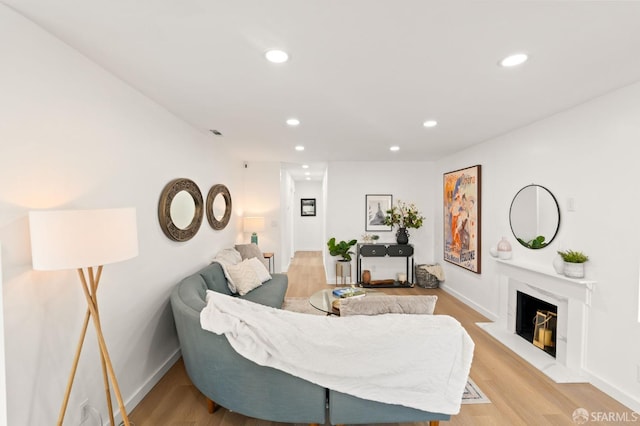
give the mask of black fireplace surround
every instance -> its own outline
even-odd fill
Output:
[[[534,336],[535,320],[537,311],[549,311],[557,314],[557,306],[541,300],[522,292],[517,291],[516,320],[515,328],[517,334],[532,344]],[[550,354],[555,358],[556,354],[556,345],[549,347],[545,347],[544,351]],[[553,340],[555,343],[556,335],[556,330],[553,330]]]

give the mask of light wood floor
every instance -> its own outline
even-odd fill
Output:
[[[451,315],[460,321],[475,342],[475,352],[470,376],[493,403],[489,404],[462,405],[461,412],[443,425],[576,425],[571,416],[576,408],[583,408],[590,412],[601,412],[632,413],[628,409],[589,384],[557,384],[510,351],[474,324],[488,320],[441,289],[425,289],[417,287],[409,289],[385,289],[391,294],[434,294],[439,296],[435,313]],[[193,387],[185,372],[181,359],[170,370],[134,410],[129,417],[138,426],[274,426],[283,424],[252,419],[222,408],[213,414],[208,414],[204,397]],[[287,297],[308,297],[317,290],[328,287],[322,263],[320,252],[297,252],[288,272],[289,282]],[[587,424],[613,424],[591,422]],[[414,426],[428,423],[413,423]]]

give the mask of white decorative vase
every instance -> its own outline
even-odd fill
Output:
[[[497,248],[496,246],[492,246],[489,250],[490,255],[495,258],[498,257],[498,253]]]
[[[511,259],[512,255],[512,249],[511,245],[507,239],[505,238],[507,237],[502,237],[501,241],[497,243],[498,258],[504,260]]]
[[[584,263],[576,263],[564,262],[564,267],[563,271],[565,276],[572,278],[584,278]]]
[[[553,266],[557,274],[562,274],[564,273],[564,261],[560,255],[558,255],[554,258],[553,262]]]

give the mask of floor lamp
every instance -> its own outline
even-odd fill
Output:
[[[110,387],[111,382],[125,426],[130,425],[118,384],[103,336],[98,307],[97,290],[104,264],[122,261],[137,256],[138,252],[136,213],[134,207],[122,209],[39,211],[29,212],[33,269],[46,271],[70,269],[77,269],[82,289],[87,302],[87,308],[81,333],[64,397],[60,410],[57,426],[62,425],[90,318],[95,328],[100,351],[104,384],[111,425],[115,426]]]

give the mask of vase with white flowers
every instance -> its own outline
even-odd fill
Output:
[[[398,227],[396,234],[396,240],[398,244],[408,244],[409,234],[407,230],[409,228],[419,229],[423,224],[424,218],[414,203],[408,203],[398,200],[397,205],[386,211],[386,214],[384,222],[385,225]]]

